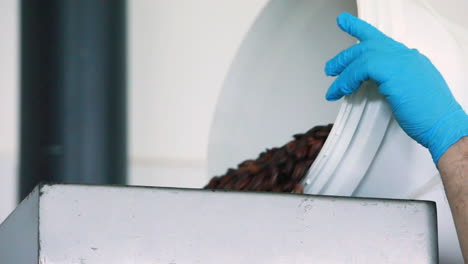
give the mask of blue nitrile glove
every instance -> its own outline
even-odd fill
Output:
[[[326,74],[332,76],[339,75],[327,92],[326,99],[334,101],[357,90],[363,81],[371,79],[377,83],[380,91],[389,103],[395,118],[406,133],[416,141],[429,149],[436,165],[439,159],[451,145],[455,143],[461,138],[468,135],[468,117],[459,104],[455,99],[442,76],[429,59],[414,49],[410,49],[388,37],[371,25],[347,13],[343,13],[337,17],[337,23],[342,30],[359,39],[361,42],[341,52],[327,63],[325,69]]]

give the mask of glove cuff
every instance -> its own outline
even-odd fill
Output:
[[[448,116],[442,120],[431,130],[429,138],[430,143],[428,147],[433,159],[434,163],[437,165],[440,158],[447,150],[461,138],[468,135],[468,115],[462,110],[464,109],[460,109]]]

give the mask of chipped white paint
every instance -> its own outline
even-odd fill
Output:
[[[40,241],[40,249],[37,261],[42,264],[145,263],[185,264],[190,263],[312,263],[437,263],[437,245],[435,205],[431,202],[367,199],[300,195],[247,193],[157,188],[51,185],[36,189],[32,197],[18,208],[16,212],[35,212],[35,216],[25,217],[4,223],[0,229],[1,246],[24,229],[24,225],[36,226],[40,215],[39,232],[32,230],[28,233]],[[0,263],[5,264],[26,263],[7,256],[20,257],[26,254],[35,254],[34,248],[18,250],[0,247]]]

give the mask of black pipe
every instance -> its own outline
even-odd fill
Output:
[[[38,182],[55,182],[101,184],[125,184],[127,166],[126,121],[126,0],[21,0],[21,99],[19,191],[20,199],[24,198]]]

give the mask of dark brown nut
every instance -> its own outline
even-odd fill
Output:
[[[331,131],[333,127],[333,124],[330,124],[326,126],[322,126],[317,129],[312,135],[317,138],[322,139],[326,139]]]
[[[296,164],[295,168],[291,176],[291,180],[298,182],[302,180],[306,173],[309,168],[307,163],[303,162]]]
[[[310,169],[311,166],[314,162],[314,160],[307,160],[303,162],[305,167],[308,169],[306,170]]]
[[[275,163],[271,165],[275,166],[280,166],[284,164],[288,161],[289,158],[287,150],[284,148],[277,150],[276,153],[274,155],[272,159],[272,162]]]
[[[297,145],[297,141],[295,140],[294,140],[287,143],[285,148],[288,154],[290,154],[290,155],[294,153],[296,149]]]
[[[314,137],[308,137],[306,141],[308,146],[311,146],[322,145],[324,141],[323,139],[319,139]]]
[[[314,135],[314,137],[322,139],[327,138],[330,132],[331,131],[324,130],[321,130],[317,131]]]
[[[292,191],[294,188],[296,184],[297,183],[291,182],[287,183],[283,186],[283,192],[292,192]]]
[[[209,184],[204,187],[206,189],[213,189],[217,187],[219,183],[219,177],[215,177],[211,179],[209,183]]]
[[[276,183],[278,179],[280,173],[278,167],[274,167],[271,169],[271,173],[270,175],[271,181]]]
[[[283,188],[280,186],[276,186],[272,188],[271,192],[280,193],[284,192],[283,191]]]
[[[301,184],[296,184],[293,189],[292,193],[304,194],[302,193],[304,193],[304,186]]]
[[[231,168],[230,167],[226,173],[226,175],[230,175],[236,173],[237,170]]]
[[[255,174],[259,173],[262,169],[262,167],[258,164],[252,164],[247,167],[245,167],[247,170],[249,174]]]
[[[265,181],[268,186],[272,186],[270,188],[277,184],[278,178],[280,173],[277,167],[270,167],[265,170],[266,176],[266,177]]]
[[[248,174],[250,175],[255,174],[262,170],[262,166],[261,166],[257,164],[253,164],[247,167],[243,167],[238,169],[235,174],[237,175],[244,174]]]
[[[254,187],[254,191],[270,191],[274,186],[275,185],[268,182],[269,181],[265,181],[260,185],[255,188]]]
[[[235,183],[237,182],[233,181],[230,181],[224,185],[223,189],[226,190],[236,190],[235,187]]]
[[[265,175],[264,173],[260,173],[256,175],[251,179],[251,180],[249,184],[245,187],[245,190],[254,190],[263,184],[263,182]]]
[[[274,149],[270,150],[267,149],[266,152],[261,153],[258,159],[257,158],[257,162],[261,163],[265,162],[269,162],[271,159],[272,158]]]
[[[283,174],[287,176],[285,177],[289,177],[289,175],[291,175],[293,171],[295,164],[293,160],[288,160],[288,161],[281,171],[282,173]]]
[[[237,190],[245,190],[246,186],[251,182],[251,179],[249,178],[246,178],[238,180],[234,186],[234,189]]]
[[[310,159],[314,160],[317,157],[321,150],[323,146],[322,142],[321,141],[317,141],[313,144],[309,145],[309,149],[308,151],[307,158]]]
[[[312,136],[316,133],[315,132],[323,128],[323,126],[317,126],[315,127],[314,127],[308,131],[307,130],[306,135],[311,136]]]
[[[289,181],[290,175],[288,175],[282,172],[280,172],[279,176],[278,174],[278,179],[276,183],[276,185],[280,186],[285,183]]]
[[[254,160],[246,160],[244,161],[238,165],[238,168],[247,167],[251,165],[256,163],[256,161]]]
[[[297,140],[300,140],[303,136],[304,138],[305,134],[297,134],[293,135],[293,138]]]
[[[301,160],[307,157],[309,147],[308,146],[306,142],[307,141],[299,141],[295,154],[296,158],[300,160]]]
[[[219,183],[217,187],[217,188],[222,189],[230,182],[234,179],[233,175],[228,175],[221,177],[219,181]]]

